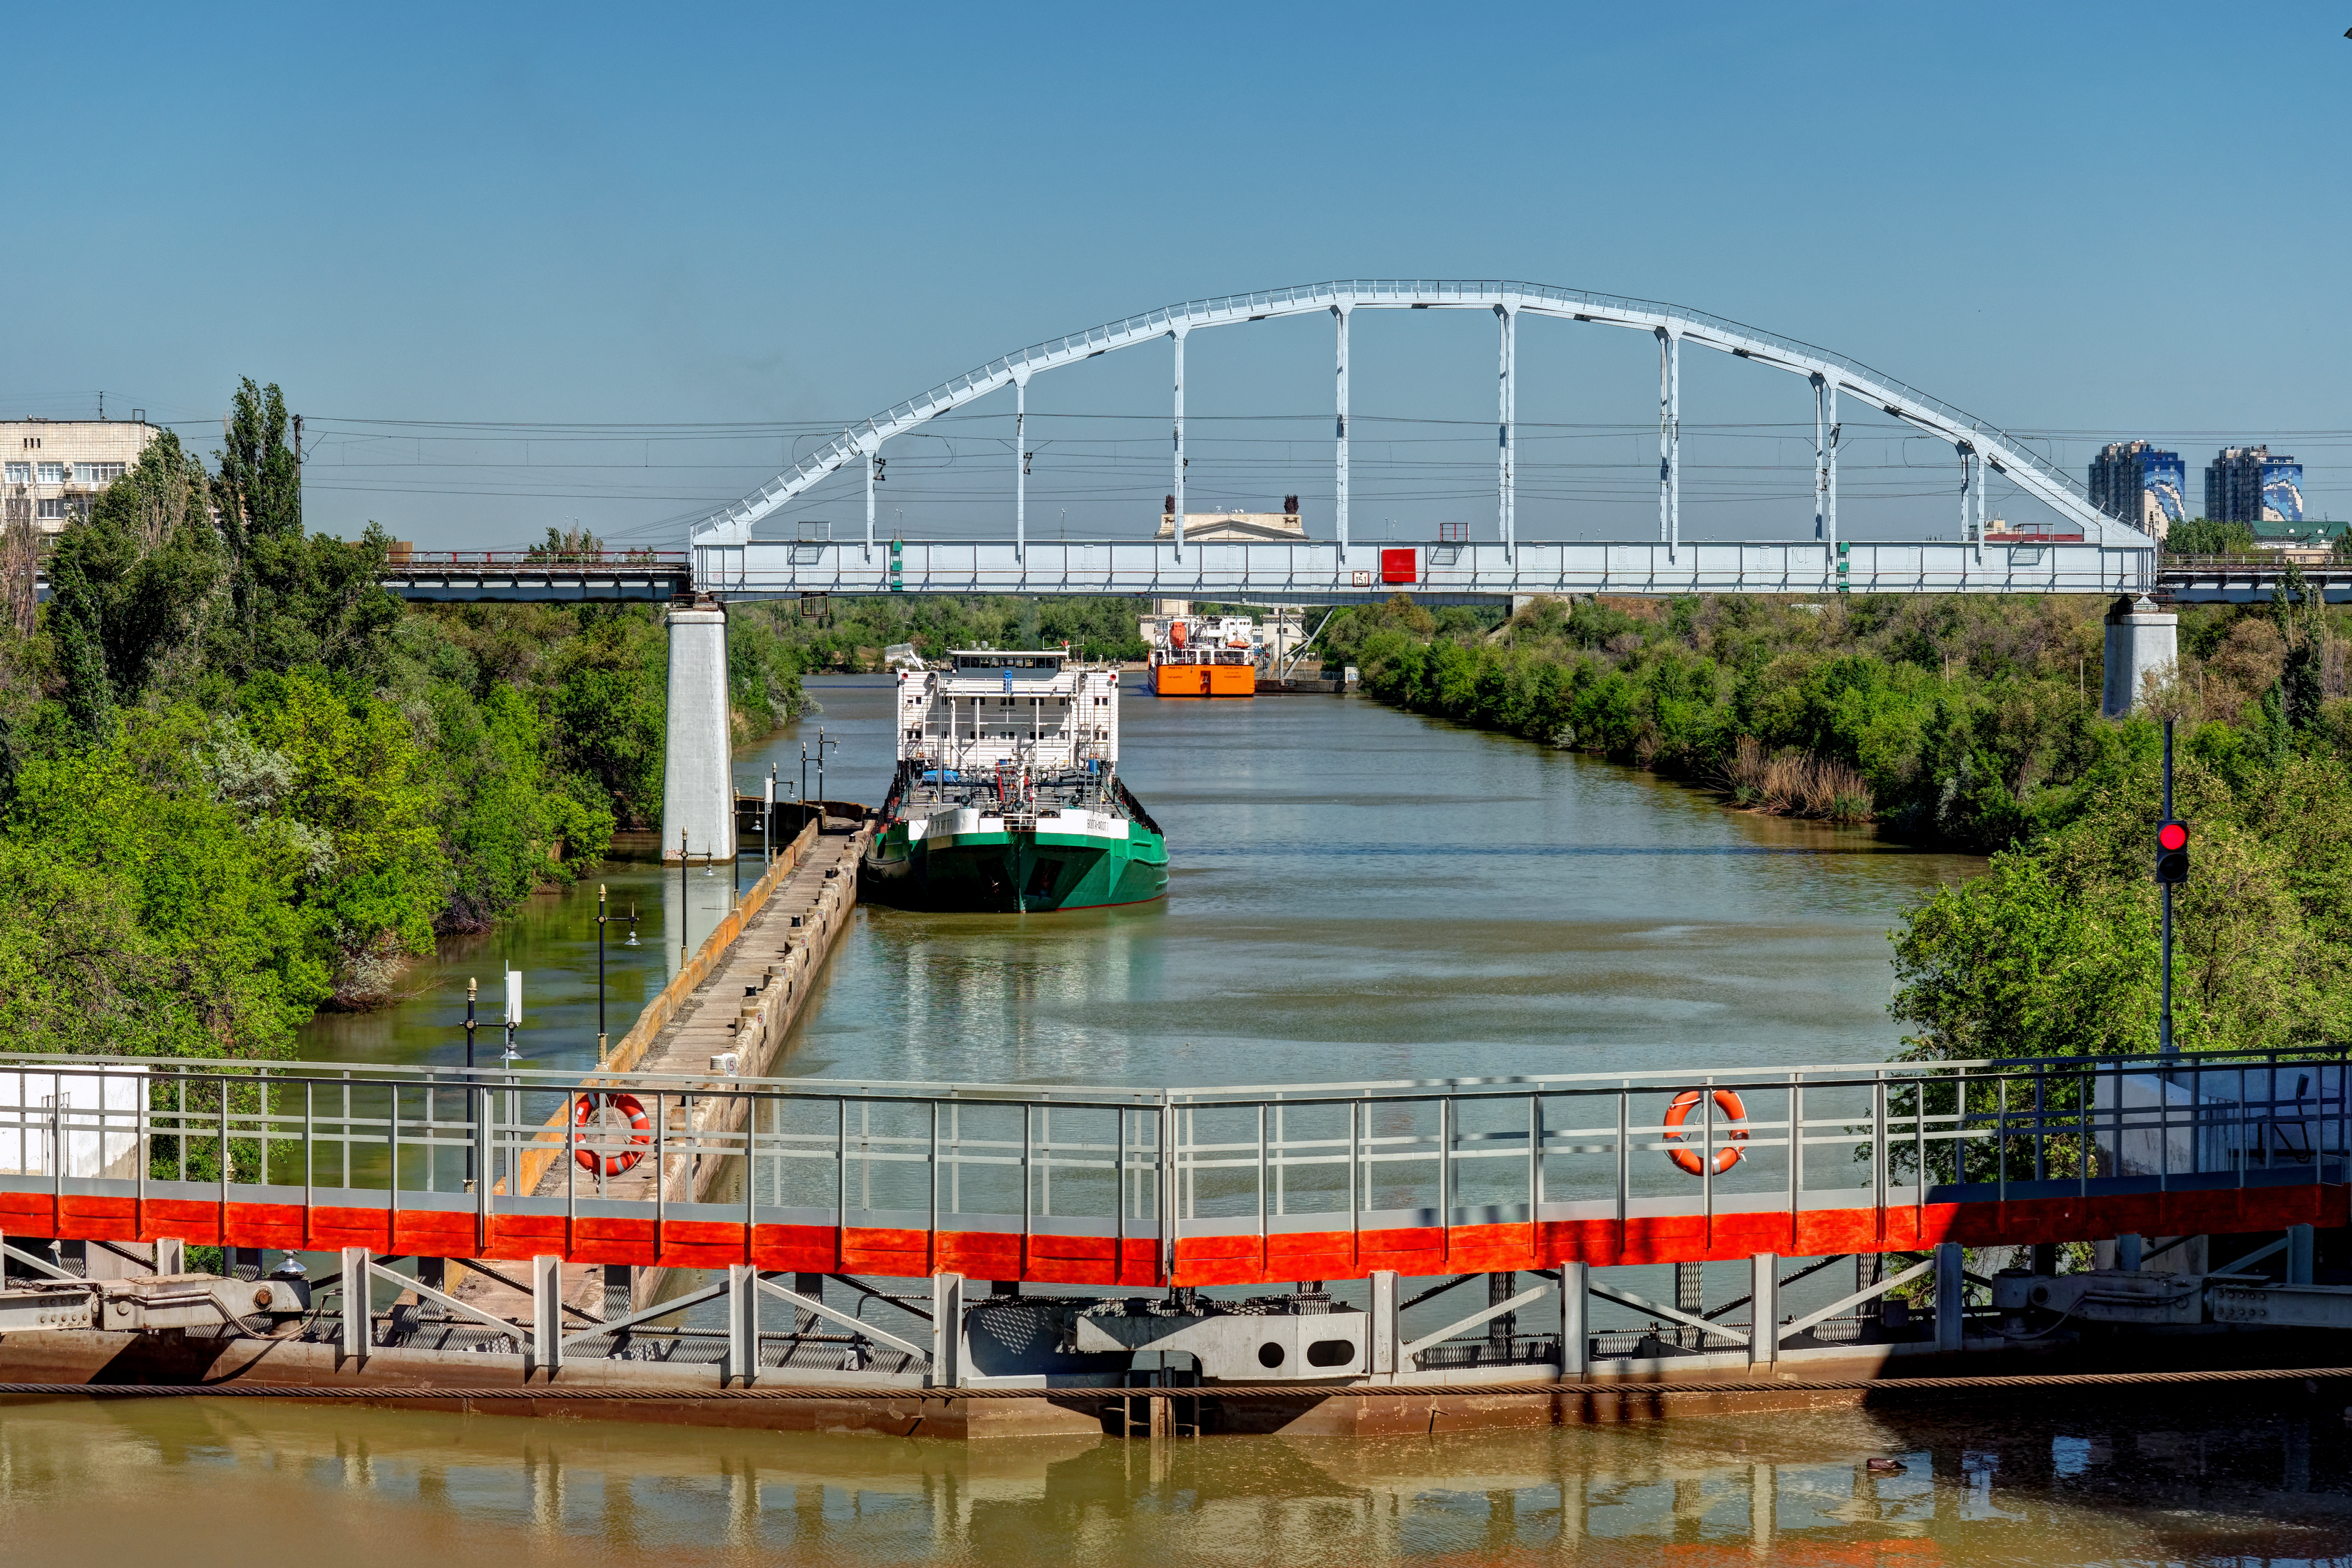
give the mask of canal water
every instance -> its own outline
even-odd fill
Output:
[[[1032,1568],[1360,1563],[1836,1564],[1841,1568],[1932,1568],[1944,1564],[2340,1564],[2352,1561],[2351,1447],[2342,1410],[2303,1404],[2193,1416],[2153,1406],[1822,1414],[1365,1441],[1230,1437],[1160,1445],[1080,1437],[969,1444],[187,1400],[108,1404],[15,1402],[0,1407],[0,1531],[16,1563],[147,1562],[208,1568],[324,1555],[342,1568],[479,1562],[591,1568],[720,1564],[1032,1564]]]
[[[451,1552],[596,1564],[735,1563],[1509,1563],[1570,1552],[1598,1563],[2339,1563],[2352,1536],[2345,1411],[2309,1407],[1887,1411],[1377,1441],[1220,1438],[1167,1448],[1094,1439],[957,1444],[188,1401],[0,1406],[0,1530],[21,1551],[92,1554],[168,1541],[187,1563],[245,1561],[272,1542],[331,1542],[358,1565]],[[1908,901],[1981,862],[1909,851],[1859,830],[1730,813],[1706,795],[1623,768],[1340,697],[1188,704],[1129,698],[1122,771],[1170,837],[1171,897],[1144,908],[1023,918],[859,910],[779,1071],[878,1079],[1209,1084],[1877,1060],[1895,1048],[1887,933]],[[465,978],[478,976],[491,1019],[504,966],[525,972],[524,1061],[559,1067],[594,1059],[597,884],[638,923],[607,926],[607,1030],[614,1037],[728,905],[730,878],[620,859],[415,969],[400,1006],[318,1021],[304,1038],[314,1059],[462,1060]],[[812,682],[824,710],[738,761],[746,790],[775,766],[791,794],[822,735],[826,794],[878,799],[890,771],[887,679]]]
[[[1916,852],[1860,829],[1727,811],[1708,795],[1608,763],[1398,711],[1367,699],[1299,696],[1213,702],[1160,700],[1131,692],[1122,708],[1122,772],[1171,842],[1171,896],[1155,905],[1045,916],[933,915],[861,908],[779,1070],[873,1079],[1208,1085],[1881,1060],[1896,1047],[1886,934],[1909,900],[1982,868],[1975,858]],[[302,1055],[321,1061],[461,1062],[466,980],[480,981],[478,1058],[497,1058],[503,970],[524,972],[525,1015],[516,1054],[534,1067],[593,1065],[597,1030],[597,888],[606,888],[606,1031],[615,1039],[759,868],[757,842],[738,868],[665,869],[650,858],[610,860],[483,934],[452,940],[408,973],[401,1004],[367,1014],[323,1015],[304,1031]],[[833,798],[880,798],[893,766],[888,676],[812,680],[820,710],[737,759],[738,787],[755,794],[772,766],[785,795],[822,786]]]

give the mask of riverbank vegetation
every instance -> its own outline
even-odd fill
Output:
[[[54,541],[46,558],[52,598],[36,607],[28,567],[38,543],[20,521],[0,541],[8,599],[0,625],[0,1039],[8,1048],[205,1056],[280,1056],[318,1007],[371,1005],[438,933],[485,928],[541,886],[605,853],[616,830],[659,821],[667,647],[654,606],[404,605],[378,585],[390,541],[373,527],[351,542],[306,531],[282,397],[247,382],[210,468],[167,432]],[[764,617],[749,617],[730,643],[736,724],[763,734],[801,706],[795,658]]]
[[[2280,1048],[2338,1038],[2352,1020],[2352,703],[2347,703],[2347,626],[2292,576],[2270,605],[2181,607],[2179,663],[2129,721],[2099,717],[2104,600],[1962,597],[1541,602],[1507,622],[1456,607],[1433,612],[1402,599],[1340,617],[1326,634],[1331,658],[1357,663],[1372,695],[1413,710],[1606,755],[1717,789],[1732,805],[1875,825],[1893,837],[1990,855],[1988,874],[1926,899],[1897,930],[1895,1012],[1912,1054],[1934,1059],[2155,1048],[2158,900],[2150,874],[2159,803],[2160,715],[2178,721],[2178,811],[2194,824],[2194,875],[2177,898],[2176,1035],[2183,1048]]]
[[[1079,657],[1092,660],[1140,660],[1147,655],[1138,623],[1150,609],[1147,599],[956,595],[890,595],[852,598],[814,596],[769,607],[766,624],[800,669],[808,673],[858,673],[882,670],[887,648],[895,644],[911,644],[924,658],[941,658],[952,647],[1040,648],[1069,644]],[[740,636],[740,616],[730,636]]]

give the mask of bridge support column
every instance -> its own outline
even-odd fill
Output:
[[[2107,718],[2122,718],[2140,702],[2144,679],[2150,674],[2168,670],[2176,665],[2178,616],[2146,598],[2118,597],[2105,618],[2102,712]]]
[[[731,860],[735,853],[725,610],[712,600],[674,604],[668,615],[668,662],[662,841],[665,860],[688,857]]]
[[[1588,1266],[1584,1261],[1569,1261],[1560,1265],[1559,1328],[1561,1345],[1561,1376],[1563,1380],[1580,1380],[1590,1374],[1590,1348]]]
[[[1751,1370],[1773,1365],[1778,1360],[1778,1331],[1780,1316],[1777,1254],[1751,1255],[1751,1322],[1748,1354]]]

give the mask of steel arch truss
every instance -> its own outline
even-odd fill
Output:
[[[1211,299],[1164,308],[1020,350],[940,384],[850,428],[746,498],[699,521],[689,531],[697,586],[736,597],[807,592],[1013,592],[1370,596],[1399,587],[1466,594],[1558,591],[1792,593],[1846,586],[1887,591],[2124,592],[2153,584],[2155,541],[2092,505],[2084,488],[1984,421],[1873,370],[1797,341],[1668,304],[1518,282],[1354,279]],[[873,460],[887,440],[1010,384],[1021,391],[1035,374],[1146,342],[1174,339],[1213,326],[1325,313],[1338,321],[1339,538],[1328,542],[1253,545],[1153,542],[1029,545],[1019,524],[1010,542],[905,542],[882,560],[873,539]],[[1502,321],[1501,483],[1496,542],[1414,552],[1411,563],[1347,536],[1347,319],[1357,309],[1492,310]],[[1511,498],[1513,321],[1526,313],[1652,332],[1662,350],[1660,544],[1518,542]],[[1817,542],[1766,545],[1682,542],[1678,527],[1679,352],[1685,344],[1708,348],[1801,376],[1814,387],[1820,460]],[[1834,507],[1836,399],[1853,396],[1955,447],[1975,478],[1979,525],[1958,544],[1838,546]],[[866,468],[868,511],[864,542],[754,541],[755,523],[852,463]],[[2018,548],[1983,542],[1980,479],[1987,466],[2058,512],[2063,539]],[[1182,426],[1180,357],[1175,418]]]

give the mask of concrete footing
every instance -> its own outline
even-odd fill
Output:
[[[2168,670],[2177,664],[2177,616],[2144,597],[2137,599],[2118,597],[2105,617],[2102,712],[2106,718],[2122,718],[2140,702],[2145,677]]]
[[[675,603],[667,615],[668,658],[662,839],[664,859],[732,859],[736,853],[725,609],[712,600]]]

